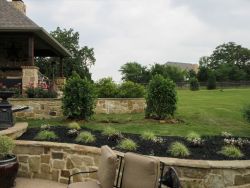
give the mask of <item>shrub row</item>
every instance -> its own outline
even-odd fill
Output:
[[[100,79],[96,84],[95,82],[97,92],[97,96],[100,98],[140,98],[144,97],[145,93],[145,88],[143,85],[135,83],[130,81],[124,82],[120,84],[116,84],[112,79],[113,78],[102,78],[104,79]]]

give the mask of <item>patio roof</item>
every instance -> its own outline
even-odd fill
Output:
[[[18,10],[6,0],[0,0],[0,34],[3,33],[29,33],[33,34],[35,39],[37,43],[41,43],[42,49],[39,49],[40,52],[37,54],[40,56],[50,56],[67,57],[71,56],[70,52],[66,49],[56,40],[49,34],[46,30],[39,26],[24,14]]]

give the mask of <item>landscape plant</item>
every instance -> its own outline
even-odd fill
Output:
[[[235,146],[231,145],[229,146],[224,146],[220,152],[219,153],[227,157],[234,158],[240,158],[244,156],[240,149]]]
[[[124,82],[119,86],[118,91],[119,89],[118,96],[118,97],[123,98],[143,98],[145,94],[145,89],[143,85],[129,81],[125,81],[127,82]]]
[[[201,145],[203,141],[201,137],[198,133],[194,132],[190,132],[186,137],[186,140],[192,144],[193,145],[197,146]]]
[[[52,90],[44,89],[40,87],[34,88],[35,87],[30,87],[24,92],[26,93],[28,98],[56,98],[57,96],[57,92],[56,92]]]
[[[96,94],[94,84],[86,78],[82,79],[77,73],[74,73],[73,76],[68,79],[65,86],[64,91],[64,95],[62,99],[63,106],[62,104],[62,106],[64,115],[70,119],[82,120],[83,119],[89,119],[94,113],[94,108],[96,104]]]
[[[210,90],[216,89],[216,78],[215,74],[211,72],[210,74],[209,72],[207,84],[207,89]]]
[[[96,138],[95,137],[92,133],[87,131],[84,131],[82,132],[77,136],[76,140],[77,142],[90,143],[95,142]]]
[[[68,128],[71,129],[80,130],[81,129],[81,125],[80,127],[79,123],[75,122],[71,122],[70,124],[69,122]]]
[[[119,90],[118,92],[118,85],[113,81],[114,80],[110,77],[106,78],[103,78],[99,80],[96,84],[97,92],[98,97],[101,98],[116,98],[118,94]]]
[[[131,151],[135,151],[137,148],[138,147],[136,143],[132,140],[127,138],[128,139],[124,139],[119,143],[118,148],[125,150]]]
[[[148,89],[146,100],[147,108],[146,106],[145,114],[147,118],[153,118],[161,120],[173,116],[176,110],[177,100],[177,94],[175,88],[175,84],[171,80],[163,78],[161,75],[155,75],[149,84]]]
[[[79,133],[79,131],[75,129],[70,129],[69,131],[68,129],[67,135],[71,137],[74,137],[78,135]]]
[[[107,128],[106,126],[102,132],[102,135],[110,137],[117,136],[119,136],[121,134],[120,131],[116,130],[116,129],[109,126]]]
[[[145,131],[140,135],[142,136],[140,136],[142,140],[151,141],[155,142],[157,139],[157,138],[153,132],[151,131]]]
[[[190,78],[189,82],[190,86],[190,90],[195,91],[199,90],[199,83],[197,79],[198,78]]]
[[[176,157],[186,157],[190,155],[189,149],[183,144],[179,142],[175,142],[171,144],[169,150],[169,154],[170,152],[171,156]]]
[[[43,130],[44,131],[40,131],[36,136],[35,139],[40,140],[54,140],[58,138],[58,137],[53,131]]]
[[[11,154],[12,150],[14,149],[15,145],[14,140],[7,136],[0,136],[0,160],[5,159],[6,156],[10,154]]]

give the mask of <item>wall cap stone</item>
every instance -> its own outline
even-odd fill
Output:
[[[181,159],[173,158],[159,157],[160,161],[163,162],[168,165],[172,166],[189,167],[198,168],[211,169],[209,168],[218,169],[249,169],[250,167],[250,160],[223,160],[219,161],[203,160],[195,160]]]
[[[63,99],[59,98],[11,98],[10,101],[40,101],[38,100],[45,101],[60,101]],[[145,101],[145,99],[143,98],[99,98],[96,100],[138,100]]]
[[[9,136],[14,139],[15,139],[19,136],[20,136],[25,132],[26,132],[28,125],[28,123],[24,122],[20,123],[16,123],[14,126],[4,130],[0,131],[0,135],[4,135]]]
[[[50,142],[33,141],[15,140],[15,144],[18,146],[29,146],[46,147],[50,148],[51,147],[56,148],[54,147],[61,149],[69,149],[73,151],[80,152],[90,153],[95,154],[100,154],[100,148],[88,146],[86,146],[75,144],[62,143]]]

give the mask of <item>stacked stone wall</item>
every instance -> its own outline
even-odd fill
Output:
[[[16,113],[15,114],[16,117],[23,118],[27,118],[40,119],[44,118],[46,119],[55,117],[59,117],[63,116],[62,105],[62,103],[61,99],[23,99],[19,98],[21,99],[13,99],[10,101],[13,106],[28,106],[29,108],[28,110]],[[142,113],[144,112],[145,104],[145,100],[143,99],[98,99],[96,105],[95,112],[98,114],[102,113],[107,114],[116,113],[114,114],[133,113]]]
[[[69,175],[75,173],[82,171],[97,170],[98,163],[100,154],[100,149],[92,147],[82,146],[71,144],[67,144],[39,142],[16,141],[16,147],[14,150],[20,165],[18,175],[20,177],[45,179],[67,184]],[[75,182],[83,181],[87,179],[96,179],[96,174],[86,174],[82,175],[76,175],[71,181]]]

